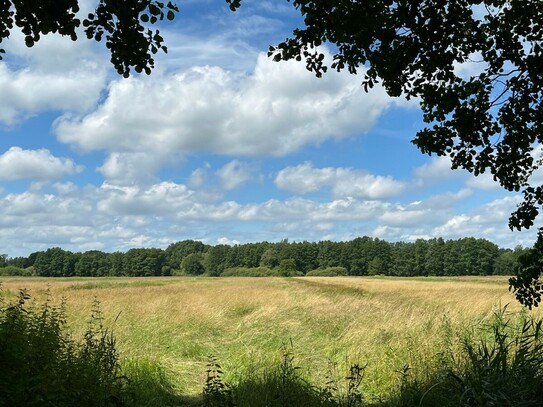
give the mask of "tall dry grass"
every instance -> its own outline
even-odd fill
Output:
[[[150,278],[140,279],[118,278],[80,279],[2,278],[3,295],[14,295],[21,286],[28,289],[34,301],[40,302],[48,289],[54,298],[66,297],[69,326],[82,334],[95,298],[101,303],[106,325],[112,327],[117,338],[119,351],[127,360],[138,358],[160,363],[178,385],[178,390],[187,393],[199,393],[205,380],[204,373],[208,355],[215,355],[227,373],[227,381],[234,382],[249,373],[258,373],[279,360],[281,344],[292,343],[296,361],[316,383],[323,383],[331,365],[339,365],[339,372],[351,363],[367,364],[364,389],[367,394],[386,395],[400,378],[399,372],[408,364],[411,374],[423,376],[431,361],[427,360],[444,341],[443,332],[459,333],[468,326],[475,326],[495,308],[510,303],[510,309],[519,308],[508,291],[506,278],[416,279],[342,277],[325,278]]]

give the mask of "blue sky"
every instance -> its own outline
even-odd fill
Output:
[[[0,253],[16,256],[56,246],[75,251],[96,249],[106,251],[127,250],[133,247],[163,247],[182,239],[198,239],[210,244],[282,240],[348,240],[364,234],[392,241],[437,237],[448,239],[472,236],[490,239],[503,247],[532,244],[536,231],[510,232],[506,221],[521,198],[503,191],[487,175],[476,178],[463,171],[451,171],[449,159],[424,156],[409,142],[423,125],[417,102],[389,98],[379,87],[366,95],[360,86],[361,78],[344,73],[329,73],[319,80],[305,70],[303,62],[274,63],[265,56],[268,46],[284,40],[301,21],[295,9],[286,1],[245,0],[241,10],[232,14],[223,0],[188,0],[180,4],[181,12],[173,23],[160,27],[170,53],[158,56],[154,74],[121,79],[110,66],[104,46],[82,39],[75,43],[60,37],[44,37],[34,48],[26,49],[20,33],[14,32],[4,46],[8,54],[0,64]],[[458,66],[463,75],[476,74],[477,66]],[[85,0],[81,12],[88,12],[93,2]],[[534,180],[543,179],[543,174],[534,174]]]

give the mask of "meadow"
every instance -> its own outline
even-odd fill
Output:
[[[173,385],[177,393],[198,398],[206,379],[208,356],[213,355],[222,366],[224,381],[236,384],[248,378],[265,375],[267,370],[279,364],[285,352],[292,356],[301,376],[322,387],[333,377],[344,378],[350,365],[366,366],[361,389],[367,400],[387,400],[400,386],[405,376],[423,379],[439,360],[441,350],[462,347],[461,339],[471,332],[475,334],[493,314],[507,306],[507,313],[516,314],[521,309],[508,289],[506,277],[410,278],[356,277],[240,278],[169,277],[159,278],[62,278],[55,279],[2,277],[2,297],[14,297],[21,287],[27,288],[33,303],[42,303],[48,294],[55,302],[65,297],[68,325],[76,337],[84,333],[95,299],[100,303],[105,325],[114,332],[123,365],[129,370],[132,364],[146,364],[157,367]]]

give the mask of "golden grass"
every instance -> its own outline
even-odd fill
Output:
[[[55,299],[66,298],[70,327],[78,334],[83,332],[95,299],[100,302],[106,325],[112,327],[118,340],[118,349],[127,358],[145,358],[161,364],[178,384],[180,390],[190,394],[199,392],[203,382],[207,355],[214,354],[227,372],[226,379],[235,381],[250,372],[258,372],[279,358],[282,344],[292,343],[297,363],[310,371],[312,378],[321,383],[331,362],[343,366],[348,362],[368,363],[366,392],[385,394],[399,377],[397,371],[407,364],[414,368],[421,367],[443,339],[443,326],[447,324],[456,332],[488,315],[494,307],[510,304],[510,310],[519,308],[508,289],[506,278],[473,278],[417,279],[345,277],[279,278],[171,278],[122,278],[78,279],[2,278],[3,295],[14,295],[19,288],[26,287],[36,303],[43,301],[47,288]]]

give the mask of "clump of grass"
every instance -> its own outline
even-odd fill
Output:
[[[137,407],[142,406],[178,406],[190,403],[183,396],[179,394],[179,389],[175,388],[172,378],[167,373],[162,364],[156,361],[143,358],[130,358],[128,359],[123,359],[121,363],[124,375],[128,378],[127,386],[126,390],[130,395],[133,405]]]
[[[261,375],[249,373],[246,377],[234,385],[226,383],[222,378],[223,372],[214,357],[210,358],[208,366],[206,383],[203,392],[204,407],[255,407],[259,406],[278,407],[362,407],[364,399],[361,390],[365,367],[355,364],[350,367],[349,373],[341,383],[334,378],[329,380],[323,388],[314,385],[301,374],[301,368],[296,365],[294,355],[290,347],[283,346],[281,359],[274,369],[267,370]]]
[[[462,389],[461,404],[467,406],[497,405],[516,406],[541,406],[543,402],[543,338],[542,321],[529,317],[522,312],[519,320],[515,321],[508,317],[505,308],[496,312],[492,321],[486,328],[485,334],[489,335],[489,339],[472,339],[468,336],[464,342],[465,346],[466,364],[462,376],[452,374]]]
[[[515,315],[507,314],[507,307],[496,310],[491,319],[479,326],[469,328],[461,339],[461,349],[456,351],[451,347],[436,351],[435,360],[442,362],[432,367],[425,379],[410,375],[407,365],[402,374],[402,379],[396,396],[386,405],[395,406],[409,406],[478,407],[489,406],[534,407],[543,405],[543,336],[542,321],[530,316],[523,312]],[[451,334],[445,329],[444,335]]]
[[[132,364],[128,369],[133,378],[129,379],[122,371],[115,338],[104,326],[99,304],[95,301],[86,331],[81,341],[73,340],[67,328],[64,300],[58,305],[53,304],[49,296],[41,306],[29,306],[30,297],[26,289],[21,289],[14,300],[2,302],[0,308],[0,406],[14,406],[39,407],[43,406],[70,407],[74,406],[91,407],[179,405],[171,386],[161,370],[155,365]]]
[[[65,304],[53,305],[49,299],[40,307],[28,307],[27,302],[30,298],[27,291],[22,289],[14,302],[4,304],[0,310],[0,397],[0,405],[11,406],[19,405],[30,406],[54,405],[59,406],[103,406],[124,405],[127,401],[127,394],[123,391],[127,380],[121,373],[114,337],[103,327],[101,315],[97,307],[94,310],[82,343],[75,342],[66,331]]]

